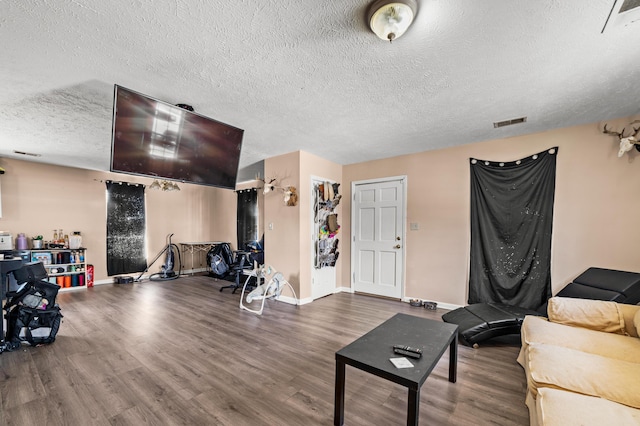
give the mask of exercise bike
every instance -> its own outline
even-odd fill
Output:
[[[173,233],[168,235],[167,239],[168,241],[167,245],[161,250],[149,265],[134,281],[139,282],[141,278],[162,255],[166,253],[165,261],[161,268],[160,272],[152,274],[148,277],[152,281],[163,281],[177,279],[181,274],[182,265],[181,260],[180,251],[177,245],[171,242],[171,238],[174,234]],[[175,254],[177,251],[179,269],[177,275],[174,270],[175,262]]]

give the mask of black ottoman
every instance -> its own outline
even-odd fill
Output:
[[[459,325],[459,335],[464,342],[475,347],[478,343],[494,337],[512,334],[519,334],[522,322],[526,315],[531,315],[542,316],[539,312],[515,306],[495,303],[477,303],[453,310],[442,315],[443,321]]]
[[[561,297],[577,298],[608,301],[626,304],[636,304],[640,303],[640,273],[608,269],[595,267],[590,267],[557,293],[556,296]],[[547,302],[537,310],[546,316],[547,310]]]

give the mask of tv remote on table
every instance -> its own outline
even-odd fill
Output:
[[[406,356],[411,358],[418,359],[420,358],[422,354],[417,352],[410,351],[398,348],[394,348],[394,353],[397,354]]]
[[[399,349],[404,351],[411,352],[422,355],[422,349],[410,347],[411,346],[401,345],[395,345],[393,346],[394,350]]]

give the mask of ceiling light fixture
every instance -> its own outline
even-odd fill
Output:
[[[412,23],[417,11],[417,0],[377,0],[369,6],[368,17],[369,25],[372,31],[380,38],[391,42],[404,34]]]
[[[156,180],[152,181],[154,182],[149,186],[149,189],[167,191],[180,191],[180,190],[179,186],[175,183],[166,180],[160,181]]]

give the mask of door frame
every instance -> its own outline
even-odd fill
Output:
[[[350,208],[351,224],[351,233],[350,237],[351,253],[351,273],[350,280],[352,293],[356,291],[355,287],[356,253],[354,249],[356,234],[355,220],[356,214],[354,206],[355,204],[356,186],[366,184],[390,182],[391,181],[401,181],[402,185],[403,199],[401,216],[402,218],[402,228],[401,232],[403,244],[401,248],[402,254],[402,265],[400,265],[400,290],[401,288],[400,300],[404,300],[405,295],[406,261],[407,229],[407,205],[408,175],[393,176],[355,181],[351,181],[351,204]]]
[[[314,300],[336,293],[338,291],[337,284],[338,280],[336,267],[316,268],[314,255],[317,236],[315,228],[314,196],[315,184],[324,182],[337,183],[335,180],[312,175],[310,178],[310,201],[311,241],[312,245],[311,268],[311,299]],[[321,280],[326,280],[319,289],[320,283],[316,282],[316,279]],[[330,278],[332,286],[329,292],[330,285],[326,285]]]

